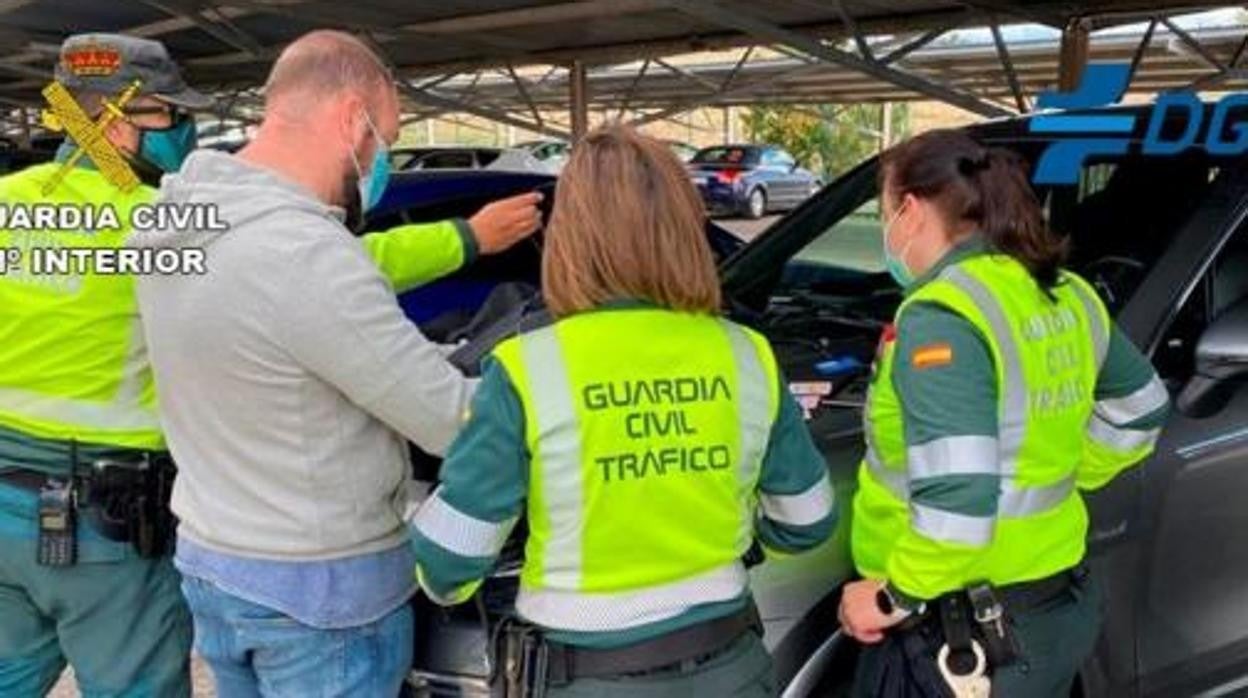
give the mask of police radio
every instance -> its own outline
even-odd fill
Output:
[[[38,503],[38,534],[37,563],[42,566],[61,567],[75,564],[77,553],[76,524],[76,495],[71,481],[49,480],[40,491]]]

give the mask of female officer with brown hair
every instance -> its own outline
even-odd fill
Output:
[[[826,539],[834,523],[833,499],[823,460],[815,449],[765,338],[720,316],[720,287],[704,229],[704,209],[683,167],[663,144],[614,126],[594,133],[578,143],[560,178],[543,257],[543,294],[557,322],[500,344],[487,362],[470,417],[442,467],[441,484],[414,519],[419,581],[431,598],[441,603],[461,603],[475,592],[521,513],[527,516],[529,531],[516,608],[520,616],[542,629],[550,659],[549,691],[553,695],[672,696],[709,695],[766,696],[774,692],[770,660],[763,647],[742,559],[756,536],[773,549],[799,552]]]
[[[853,558],[865,580],[846,586],[840,611],[846,632],[866,644],[857,678],[858,696],[943,696],[942,681],[961,695],[991,695],[1016,698],[1065,696],[1098,635],[1100,616],[1097,590],[1084,561],[1089,516],[1079,491],[1099,488],[1152,451],[1169,398],[1151,366],[1113,323],[1092,286],[1062,267],[1067,244],[1049,231],[1020,159],[1010,151],[986,147],[959,131],[931,131],[884,154],[882,173],[883,246],[889,269],[905,290],[905,298],[881,347],[867,402],[868,449],[853,507]]]

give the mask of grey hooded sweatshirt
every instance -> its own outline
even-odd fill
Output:
[[[401,312],[392,290],[360,243],[341,223],[341,210],[322,203],[298,184],[232,156],[201,150],[189,157],[180,173],[163,179],[159,203],[213,204],[229,230],[160,230],[134,233],[133,247],[195,247],[204,250],[204,275],[148,275],[137,281],[139,306],[156,382],[162,425],[179,470],[172,507],[181,520],[179,535],[218,552],[263,559],[327,560],[390,549],[407,539],[403,519],[410,468],[405,437],[431,453],[442,454],[462,424],[475,383],[464,378]]]

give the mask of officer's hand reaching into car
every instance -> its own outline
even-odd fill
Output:
[[[495,201],[483,207],[467,221],[474,232],[481,254],[489,254],[503,251],[532,234],[539,228],[542,220],[539,206],[544,196],[538,192],[531,192]]]

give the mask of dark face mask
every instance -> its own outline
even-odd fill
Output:
[[[186,113],[175,113],[172,123],[168,128],[158,129],[142,129],[138,157],[156,169],[166,173],[177,172],[188,155],[194,150],[197,144],[197,133],[194,119]]]

